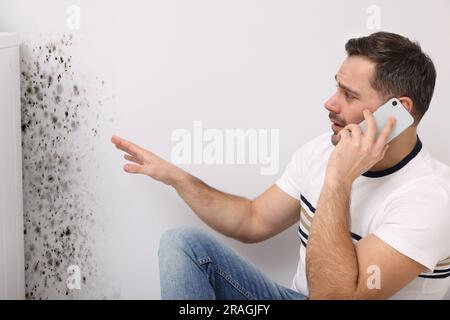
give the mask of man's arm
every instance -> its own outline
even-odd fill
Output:
[[[354,246],[350,237],[349,218],[349,202],[351,190],[351,184],[337,181],[328,181],[324,183],[317,206],[309,236],[306,259],[306,265],[310,299],[387,299],[419,275],[425,267],[400,253],[374,235],[368,235]],[[379,287],[373,285],[373,277],[379,277]]]
[[[217,231],[225,235],[247,243],[258,242],[272,237],[295,223],[299,218],[300,202],[290,196],[274,185],[254,200],[249,199],[220,191],[212,187],[178,167],[151,152],[117,136],[113,136],[112,141],[117,148],[128,153],[123,157],[133,163],[124,166],[124,170],[129,173],[143,174],[173,187],[181,197],[198,216],[204,222]]]
[[[295,223],[299,218],[300,203],[285,193],[275,185],[272,186],[262,194],[254,200],[252,200],[220,191],[211,187],[199,179],[187,173],[184,178],[174,183],[173,186],[181,197],[198,216],[203,221],[211,227],[224,235],[234,238],[246,243],[252,243],[259,242],[272,237]]]

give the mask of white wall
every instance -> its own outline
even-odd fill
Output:
[[[122,1],[0,0],[0,30],[20,32],[26,46],[22,47],[23,69],[36,70],[32,62],[45,60],[45,44],[57,42],[57,54],[72,58],[69,70],[63,74],[60,87],[52,83],[44,100],[53,105],[60,89],[63,101],[57,104],[71,111],[80,104],[78,131],[63,130],[64,121],[61,128],[52,129],[51,119],[43,118],[43,110],[36,111],[49,132],[43,141],[58,134],[67,137],[67,143],[57,142],[53,150],[55,157],[74,156],[59,174],[71,188],[57,200],[60,208],[68,209],[63,216],[47,202],[43,202],[37,190],[40,179],[25,169],[24,191],[29,193],[29,202],[25,201],[28,257],[27,292],[42,298],[65,298],[65,268],[70,264],[81,265],[81,272],[88,275],[80,290],[67,291],[69,298],[159,298],[159,279],[157,261],[157,248],[160,235],[168,228],[189,224],[203,226],[172,189],[143,177],[125,175],[120,169],[124,161],[108,140],[113,133],[124,136],[169,159],[173,144],[170,134],[180,127],[192,130],[194,120],[201,120],[205,128],[230,129],[237,128],[280,129],[280,168],[276,174],[268,176],[260,175],[260,165],[185,165],[181,166],[216,188],[251,198],[268,188],[280,175],[293,151],[314,136],[329,129],[328,118],[322,104],[334,90],[334,75],[344,57],[344,43],[350,37],[372,33],[366,24],[370,16],[366,11],[371,4],[381,9],[381,29],[402,34],[418,40],[433,59],[438,71],[438,79],[433,102],[419,130],[420,138],[436,157],[450,164],[450,149],[441,147],[442,138],[450,134],[448,104],[450,93],[445,87],[450,79],[449,55],[450,4],[447,0],[425,1],[247,1],[215,1],[207,0],[185,1]],[[255,245],[243,245],[220,236],[227,243],[254,262],[273,278],[289,286],[297,263],[298,243],[295,227],[269,241]],[[81,29],[71,31],[67,26],[67,8],[74,3],[81,9]],[[36,165],[46,154],[29,141],[24,151],[30,164]],[[72,234],[48,250],[44,245],[70,226]],[[59,61],[42,64],[41,73],[57,74],[62,66]],[[39,123],[26,132],[25,139],[29,139],[38,128]],[[51,265],[47,256],[62,261],[60,266]],[[69,255],[55,254],[65,248],[70,251]],[[80,95],[74,94],[74,85],[80,88]],[[39,220],[45,225],[36,231]],[[76,247],[67,249],[73,241]],[[49,271],[45,277],[39,272]]]

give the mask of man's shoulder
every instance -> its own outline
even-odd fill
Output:
[[[411,193],[415,191],[432,190],[438,190],[448,194],[450,197],[450,167],[436,158],[432,156],[428,150],[424,148],[419,154],[416,161],[412,161],[410,169],[407,173],[410,181],[405,185],[404,189]]]
[[[450,168],[446,167],[448,169],[442,168],[439,170],[434,171],[429,174],[413,179],[406,184],[400,187],[390,195],[391,200],[398,201],[402,203],[422,206],[425,208],[430,208],[427,211],[439,211],[450,219]],[[431,212],[427,215],[431,215]]]

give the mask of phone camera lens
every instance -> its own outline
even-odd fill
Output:
[[[392,104],[393,106],[397,106],[397,102],[395,101],[393,101]]]

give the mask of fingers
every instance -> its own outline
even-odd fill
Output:
[[[125,164],[124,167],[123,166],[125,172],[135,174],[144,174],[144,166],[133,164]]]
[[[344,141],[352,138],[351,133],[347,127],[345,127],[339,131],[338,136],[341,138],[338,140],[343,141]]]
[[[125,154],[124,157],[126,160],[134,162],[138,164],[143,165],[144,163],[138,159],[134,157],[127,154]]]
[[[361,128],[356,124],[349,124],[345,127],[350,131],[350,136],[355,142],[355,143],[359,144],[361,140],[361,134],[362,136]]]
[[[143,149],[131,142],[114,135],[111,139],[112,143],[114,143],[116,147],[117,148],[121,150],[130,154],[137,159],[141,159]]]
[[[375,145],[375,148],[383,148],[387,143],[388,138],[393,129],[396,122],[396,120],[394,117],[390,117],[389,119],[384,126],[381,133],[380,134]]]
[[[375,140],[376,135],[377,131],[376,123],[375,119],[373,115],[369,110],[365,109],[363,112],[364,117],[366,122],[367,128],[364,134],[364,138],[367,143],[372,144]]]
[[[381,154],[381,159],[383,159],[389,147],[389,146],[390,145],[386,144],[383,149],[382,153]]]

